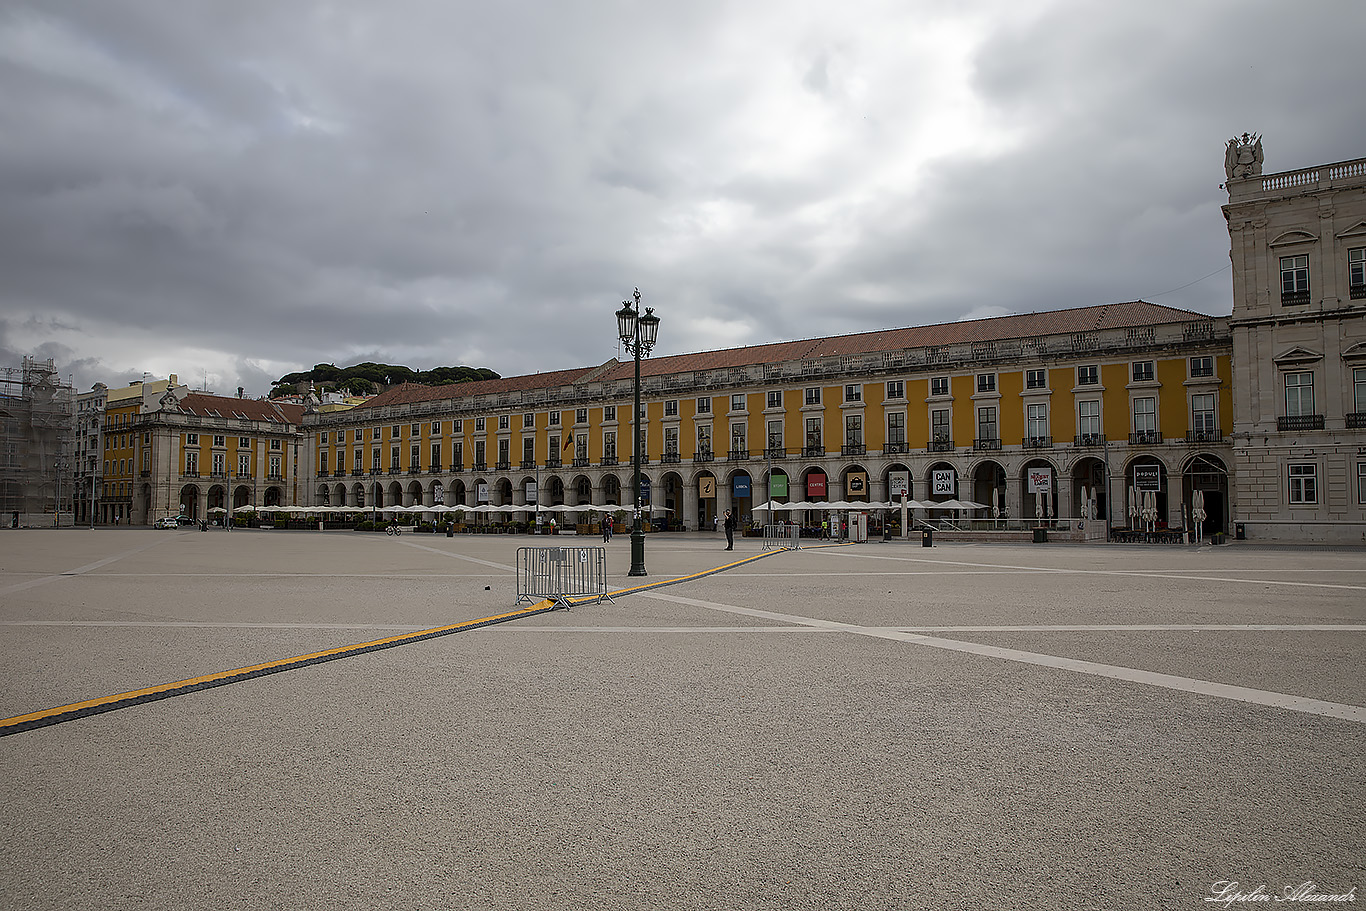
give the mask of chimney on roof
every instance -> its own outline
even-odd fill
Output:
[[[169,374],[168,382],[169,386],[174,386],[178,385],[178,376],[175,373]]]
[[[237,389],[237,396],[239,399],[244,397],[244,387],[240,386]]]

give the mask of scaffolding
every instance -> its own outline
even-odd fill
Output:
[[[71,506],[74,463],[75,398],[72,385],[59,377],[53,361],[24,357],[21,368],[0,367],[0,523],[7,527],[36,526],[64,526],[72,524]]]

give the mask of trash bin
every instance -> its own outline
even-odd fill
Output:
[[[453,524],[447,524],[445,530],[447,537],[453,537],[454,533],[454,528]]]
[[[1235,523],[1235,540],[1245,540],[1245,527],[1243,523]]]
[[[929,528],[922,529],[922,547],[933,547],[933,530]]]
[[[1041,527],[1037,527],[1033,529],[1033,543],[1047,543],[1048,539],[1048,532],[1047,528]]]

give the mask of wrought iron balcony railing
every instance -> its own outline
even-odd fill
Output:
[[[1053,440],[1051,436],[1027,436],[1022,439],[1022,448],[1027,449],[1043,449],[1052,448],[1053,444]]]
[[[562,460],[556,456],[546,458],[545,467],[548,469],[560,469],[562,466]]]
[[[732,449],[728,451],[728,461],[741,461],[749,459],[749,449]]]
[[[681,457],[679,451],[667,451],[662,454],[661,462],[667,464],[676,464],[681,463]]]
[[[694,457],[694,462],[712,462],[714,459],[714,453],[709,449],[703,449],[697,451]]]
[[[1346,427],[1349,429],[1357,429],[1366,428],[1366,411],[1346,414]]]
[[[532,459],[522,459],[519,467],[524,470],[532,470],[536,468],[536,463],[533,457]]]
[[[883,454],[904,454],[908,452],[908,444],[904,441],[890,441],[884,444]]]
[[[825,450],[823,445],[817,444],[815,445],[809,444],[803,447],[802,453],[804,457],[811,458],[819,458],[825,456]]]
[[[1222,432],[1217,428],[1210,428],[1208,429],[1196,429],[1188,430],[1185,438],[1188,443],[1212,443],[1222,441]]]
[[[841,453],[842,456],[862,456],[866,454],[866,448],[864,443],[847,443],[842,446]]]
[[[781,460],[786,458],[787,454],[785,447],[766,447],[764,451],[764,458],[768,460]]]
[[[1137,445],[1154,445],[1162,443],[1163,440],[1161,432],[1156,430],[1150,430],[1148,431],[1139,431],[1131,432],[1129,439],[1129,443]]]
[[[1106,441],[1105,435],[1100,433],[1090,433],[1086,434],[1079,434],[1074,437],[1074,445],[1081,447],[1092,447],[1105,445]]]
[[[975,438],[973,444],[973,449],[977,451],[1000,450],[1002,447],[1001,441],[999,437]]]
[[[927,446],[927,451],[932,452],[951,452],[956,448],[952,439],[941,439],[930,440]]]
[[[1281,431],[1297,431],[1320,430],[1324,429],[1326,419],[1320,413],[1311,415],[1281,416],[1277,418],[1277,428]]]
[[[588,467],[591,461],[585,456],[576,456],[573,460],[572,466],[577,468],[582,467]]]
[[[1307,289],[1303,291],[1283,291],[1281,295],[1281,301],[1283,305],[1297,305],[1308,304],[1310,301],[1310,293]]]

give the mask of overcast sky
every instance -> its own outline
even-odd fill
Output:
[[[8,0],[0,11],[0,365],[49,356],[80,388],[173,372],[196,388],[263,395],[275,377],[319,363],[392,362],[420,369],[465,363],[510,375],[600,363],[617,354],[614,312],[636,285],[661,318],[660,354],[1143,298],[1207,313],[1228,313],[1232,299],[1221,186],[1225,141],[1244,130],[1263,133],[1268,172],[1366,156],[1366,117],[1360,62],[1366,2],[1166,2],[688,0],[684,3],[619,0],[313,2],[268,0]]]

